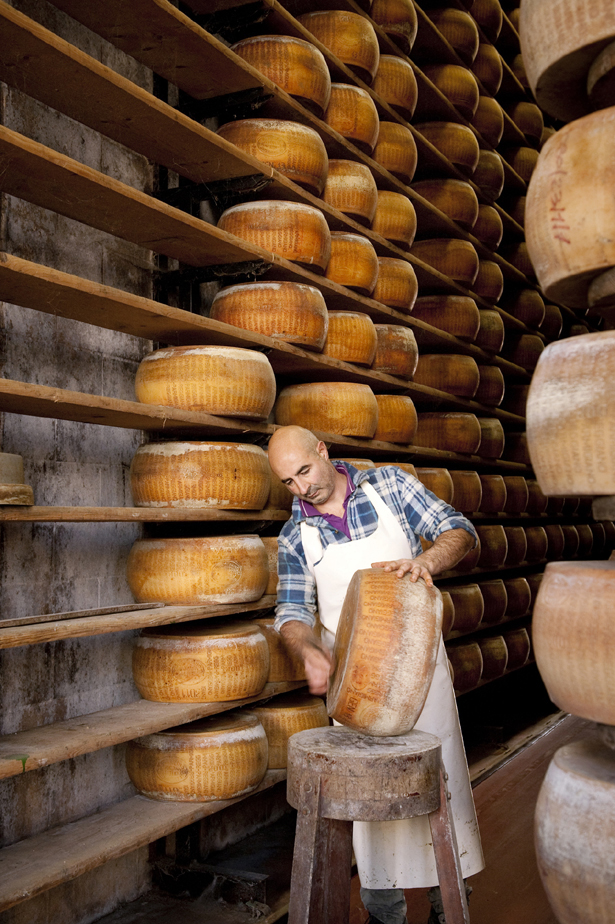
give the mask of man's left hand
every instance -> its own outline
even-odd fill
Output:
[[[433,586],[433,581],[431,572],[426,566],[417,560],[405,559],[398,560],[377,562],[371,564],[371,568],[379,568],[387,572],[391,572],[395,571],[398,578],[402,578],[408,574],[411,582],[415,582],[421,577],[428,586]]]

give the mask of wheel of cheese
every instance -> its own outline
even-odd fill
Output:
[[[479,89],[473,73],[465,67],[453,64],[440,64],[424,67],[423,71],[425,75],[449,101],[456,110],[465,118],[469,120],[473,117],[479,102]]]
[[[532,279],[536,279],[536,274],[534,268],[526,243],[522,242],[506,248],[505,255],[505,259],[521,272],[524,275]]]
[[[524,59],[522,54],[517,54],[509,63],[513,74],[523,87],[529,90],[530,86],[529,81],[525,67]]]
[[[422,709],[434,671],[442,624],[442,604],[439,590],[429,587],[420,578],[416,583],[398,580],[394,574],[372,568],[355,572],[348,588],[341,613],[335,641],[334,656],[335,668],[328,694],[328,710],[330,715],[340,723],[368,735],[384,736],[404,734],[413,727]]]
[[[410,64],[402,58],[395,55],[381,55],[378,69],[372,85],[373,91],[392,108],[409,121],[412,119],[418,98],[418,88],[416,78]]]
[[[480,260],[477,274],[472,287],[474,293],[485,301],[494,304],[498,302],[504,289],[504,277],[499,264],[493,261],[485,260]]]
[[[569,329],[569,336],[576,336],[583,335],[589,333],[589,327],[585,324],[572,324]]]
[[[269,468],[270,479],[271,485],[270,492],[266,506],[267,508],[287,510],[291,510],[292,506],[293,496],[289,490],[281,481],[275,473]]]
[[[372,469],[376,467],[375,463],[372,460],[359,458],[341,458],[340,461],[350,464],[356,468],[361,471]]]
[[[376,324],[375,328],[378,339],[376,353],[372,366],[373,370],[408,379],[413,377],[418,361],[418,348],[414,334],[411,329],[398,325]]]
[[[508,656],[508,650],[503,636],[497,636],[485,637],[477,640],[480,648],[483,662],[482,680],[493,680],[503,675],[507,668]]]
[[[462,285],[471,287],[477,275],[479,266],[479,260],[475,249],[470,242],[456,238],[437,238],[435,239],[416,241],[412,248],[412,255],[431,266],[443,275]]]
[[[528,503],[525,511],[531,516],[538,516],[546,512],[548,500],[542,491],[538,482],[534,479],[526,479],[526,483],[528,488]]]
[[[129,742],[126,755],[126,764],[129,777],[139,791],[150,798],[162,801],[185,802],[208,802],[237,798],[256,788],[267,771],[268,748],[265,730],[256,716],[248,713],[230,712],[146,736]]]
[[[505,434],[501,422],[496,418],[479,418],[479,422],[481,430],[481,441],[478,453],[481,457],[493,459],[499,459],[503,454],[505,443]]]
[[[475,394],[475,399],[481,403],[490,406],[499,406],[502,402],[505,390],[505,382],[503,374],[500,368],[496,366],[486,365],[478,365],[480,379],[478,388]]]
[[[548,524],[543,527],[547,538],[547,553],[546,557],[551,561],[560,560],[562,557],[565,544],[564,534],[560,526],[556,524]]]
[[[536,366],[542,353],[545,348],[544,343],[539,336],[532,334],[519,334],[515,332],[511,332],[506,337],[505,347],[503,352],[507,359],[531,372]]]
[[[475,548],[470,550],[464,557],[455,567],[455,570],[464,573],[470,572],[477,567],[481,552],[480,538],[478,538]]]
[[[301,346],[320,351],[324,343],[328,324],[326,304],[322,293],[315,287],[293,282],[256,282],[233,285],[223,288],[214,297],[210,311],[210,317],[215,320]]]
[[[480,375],[479,368],[474,358],[461,354],[421,354],[419,358],[413,381],[426,386],[458,396],[473,397],[478,389]]]
[[[542,112],[536,104],[522,100],[516,101],[509,106],[507,111],[510,117],[529,142],[536,144],[541,142],[542,137],[545,126]]]
[[[473,583],[458,585],[447,585],[446,589],[450,595],[454,606],[455,619],[454,624],[454,631],[465,634],[475,631],[479,626],[482,620],[484,611],[484,602],[480,588],[478,584]]]
[[[260,617],[254,620],[267,642],[269,654],[269,670],[266,682],[287,682],[305,680],[305,668],[302,660],[291,655],[284,644],[281,637],[274,629],[274,616],[269,617]]]
[[[390,466],[401,469],[404,472],[411,475],[416,478],[417,476],[415,467],[410,463],[390,463],[380,463],[376,464],[375,468],[381,468],[386,466]]]
[[[298,20],[316,39],[366,83],[371,84],[377,70],[379,61],[379,45],[374,29],[368,18],[353,12],[342,10],[322,10],[297,16]]]
[[[541,134],[539,145],[541,149],[551,137],[556,133],[556,129],[545,125]]]
[[[592,555],[594,559],[603,557],[606,541],[606,536],[603,523],[593,523],[589,524],[593,537]]]
[[[580,499],[577,497],[565,497],[562,509],[562,514],[565,516],[573,516],[577,514],[579,506]]]
[[[439,329],[444,330],[453,335],[470,342],[474,341],[478,333],[480,322],[479,310],[474,300],[469,297],[454,295],[435,295],[418,298],[414,305],[413,316]]]
[[[303,203],[280,200],[263,200],[240,203],[225,210],[218,221],[218,228],[291,261],[307,267],[318,274],[325,271],[330,255],[330,232],[322,212],[318,209]]]
[[[513,9],[507,11],[508,18],[511,24],[517,33],[519,33],[519,28],[520,10],[518,6]]]
[[[163,348],[147,355],[137,370],[135,389],[137,400],[143,403],[205,412],[210,414],[253,419],[264,419],[268,417],[275,399],[275,377],[268,359],[261,353],[240,348],[216,346],[181,346]]]
[[[403,194],[386,190],[379,190],[377,206],[372,224],[372,230],[404,250],[408,250],[414,241],[417,225],[416,214],[412,202]]]
[[[505,584],[501,579],[497,579],[489,581],[480,581],[480,587],[484,602],[484,612],[482,622],[486,625],[494,625],[500,623],[505,617],[508,604],[508,596]]]
[[[331,79],[326,61],[322,53],[311,43],[294,37],[279,35],[261,35],[244,39],[231,46],[232,51],[267,77],[274,83],[318,116],[322,115],[328,105],[331,89]]]
[[[472,72],[489,95],[493,96],[497,94],[501,86],[503,77],[503,67],[502,60],[496,48],[492,44],[481,42],[474,60],[471,66]]]
[[[529,390],[529,385],[513,385],[508,386],[504,397],[503,406],[507,411],[525,418],[527,398]]]
[[[471,6],[471,14],[474,19],[482,31],[490,41],[495,42],[499,36],[503,22],[503,12],[499,0],[474,0]]]
[[[139,507],[207,507],[260,510],[265,507],[270,491],[269,465],[266,454],[257,445],[223,442],[186,442],[170,441],[143,445],[137,451],[130,466],[130,482],[134,504]]]
[[[334,83],[331,87],[330,101],[325,113],[324,120],[329,126],[351,142],[360,150],[370,155],[376,145],[379,129],[379,119],[376,107],[370,95],[364,90],[351,84]]]
[[[265,548],[267,556],[268,574],[268,582],[264,592],[267,595],[275,595],[277,591],[278,573],[278,541],[277,537],[262,537],[261,540]]]
[[[538,867],[551,908],[561,924],[609,924],[615,899],[615,886],[612,873],[615,854],[615,786],[613,776],[613,753],[609,746],[597,738],[573,742],[557,750],[550,764],[538,797],[535,819],[535,838]]]
[[[418,292],[418,281],[414,269],[410,263],[402,259],[383,257],[378,257],[378,276],[375,288],[372,293],[372,298],[389,307],[395,308],[400,311],[410,313],[413,309]]]
[[[521,227],[525,227],[525,217],[527,197],[525,196],[519,196],[507,201],[506,211]]]
[[[529,501],[529,492],[526,480],[523,476],[503,476],[504,483],[506,488],[506,501],[504,507],[504,512],[510,515],[518,515],[525,512]]]
[[[0,505],[13,506],[34,506],[34,496],[32,488],[24,483],[24,474],[23,457],[17,454],[0,452]]]
[[[447,591],[443,590],[441,591],[443,607],[442,633],[444,640],[448,637],[453,628],[455,615],[453,602],[450,595]]]
[[[587,80],[587,92],[593,108],[598,109],[607,108],[615,104],[615,42],[611,41],[597,56],[589,69]]]
[[[489,248],[496,251],[502,239],[503,233],[503,224],[499,213],[493,206],[481,204],[479,206],[477,218],[472,227],[472,235]]]
[[[423,485],[440,499],[449,505],[453,504],[454,488],[453,481],[450,472],[444,468],[427,468],[421,467],[416,469],[416,475]]]
[[[134,682],[141,696],[149,701],[162,702],[227,702],[259,694],[266,683],[269,669],[269,655],[266,641],[258,626],[248,622],[230,622],[226,624],[205,620],[195,623],[165,626],[143,630],[134,643],[132,665]]]
[[[525,527],[525,531],[527,542],[527,554],[526,558],[529,564],[534,564],[546,559],[548,546],[548,538],[542,526]]]
[[[481,553],[478,564],[479,568],[499,568],[503,567],[506,559],[508,548],[507,537],[504,527],[500,525],[486,525],[476,527],[479,536],[481,541]]]
[[[504,168],[501,156],[496,151],[481,150],[479,158],[479,162],[474,172],[472,180],[479,188],[484,197],[492,201],[497,200],[501,194],[504,187],[505,177]]]
[[[400,395],[385,395],[377,394],[376,399],[378,406],[378,424],[374,435],[374,439],[387,442],[406,444],[412,443],[417,427],[417,414],[413,402],[409,397]]]
[[[318,196],[322,193],[327,175],[328,158],[324,143],[316,131],[298,122],[276,119],[244,119],[225,124],[216,131],[219,136],[265,164],[275,169],[284,176]]]
[[[378,193],[375,181],[370,170],[366,165],[348,160],[334,160],[329,161],[329,170],[323,194],[323,200],[337,210],[363,224],[369,225],[373,219],[377,203]]]
[[[531,593],[529,583],[525,578],[519,577],[504,580],[507,596],[507,605],[505,615],[506,620],[514,619],[525,615],[531,603]]]
[[[577,554],[579,558],[588,558],[592,555],[593,539],[593,535],[589,525],[587,524],[578,524],[576,527],[577,533],[579,537],[579,548]]]
[[[518,565],[526,559],[527,547],[528,545],[525,532],[523,527],[514,527],[506,526],[504,529],[506,536],[508,547],[505,563],[506,567],[512,567]]]
[[[467,514],[475,512],[480,509],[482,498],[482,487],[481,480],[477,472],[473,471],[463,471],[451,470],[450,474],[453,484],[454,490],[452,502],[456,509],[462,513]]]
[[[533,608],[543,577],[543,572],[538,572],[527,576],[526,579],[530,588],[531,596],[531,608]]]
[[[564,535],[564,549],[562,554],[563,560],[568,560],[575,557],[577,554],[579,546],[579,536],[575,527],[571,525],[562,525],[562,531]]]
[[[451,643],[447,644],[447,654],[454,671],[454,688],[457,693],[463,693],[475,688],[480,682],[482,675],[483,664],[481,651],[477,641]]]
[[[506,301],[506,311],[530,327],[539,329],[545,317],[545,304],[539,292],[534,289],[524,288],[515,293],[514,297]]]
[[[508,651],[508,661],[507,668],[509,671],[517,669],[525,665],[530,655],[530,641],[527,629],[523,628],[515,628],[517,629],[508,630],[503,633],[504,640]]]
[[[378,259],[373,245],[369,239],[360,234],[341,232],[331,232],[331,256],[327,267],[326,278],[361,294],[370,296],[376,285],[378,274]],[[331,332],[331,313],[329,319],[329,330],[327,343]]]
[[[374,358],[377,344],[377,337],[373,322],[369,316],[363,313],[343,311],[329,312],[329,329],[323,353],[346,362],[350,362],[362,365],[370,366]]]
[[[310,696],[303,692],[296,691],[275,698],[262,705],[252,706],[250,710],[258,719],[264,728],[268,743],[268,769],[282,769],[287,767],[287,753],[288,739],[294,734],[314,727],[328,727],[329,721],[326,705],[320,697]]]
[[[450,412],[446,413],[419,413],[418,418],[418,425],[413,444],[431,448],[471,454],[476,453],[480,444],[481,433],[478,418],[472,414],[461,412]]]
[[[308,429],[343,435],[372,438],[376,430],[378,415],[378,407],[375,396],[369,386],[357,383],[345,382],[318,382],[288,386],[280,392],[275,408],[275,417],[276,423],[283,426],[295,424]]]
[[[463,174],[471,176],[478,162],[480,150],[476,137],[469,127],[460,123],[435,121],[417,124],[415,128],[428,141],[451,163]]]
[[[514,148],[510,148],[506,150],[505,158],[507,162],[518,175],[528,184],[538,162],[539,156],[538,151],[534,148],[525,146]]]
[[[469,120],[473,126],[484,140],[493,147],[497,147],[502,139],[504,128],[504,115],[501,105],[495,100],[488,96],[481,96],[480,98],[473,117]]]
[[[494,514],[503,512],[506,506],[507,494],[506,485],[503,476],[499,475],[483,474],[479,474],[482,490],[482,497],[478,512],[485,514]]]
[[[416,38],[418,27],[417,13],[411,0],[373,0],[370,14],[372,19],[398,46],[405,54],[409,54]]]
[[[373,160],[404,183],[409,185],[416,170],[418,155],[413,133],[406,127],[396,122],[381,121],[379,130],[378,139],[372,155]]]
[[[527,437],[525,433],[510,433],[507,435],[506,448],[506,458],[510,461],[519,462],[526,465],[530,465],[531,461],[528,448]],[[532,496],[532,491],[530,488],[530,503]],[[528,503],[528,513],[530,512]]]
[[[466,230],[472,228],[477,218],[479,205],[475,191],[469,183],[460,180],[439,178],[419,181],[412,186],[413,190]]]
[[[425,12],[441,34],[455,50],[460,59],[468,66],[472,63],[478,50],[479,36],[475,21],[467,12],[451,8],[429,10]]]

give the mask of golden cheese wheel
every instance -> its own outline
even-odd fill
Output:
[[[464,340],[471,342],[475,340],[480,326],[480,317],[479,310],[474,300],[467,296],[451,295],[435,295],[419,297],[414,304],[413,313],[414,317],[424,321],[432,326],[445,331]]]
[[[248,622],[213,623],[205,620],[195,623],[165,626],[143,630],[134,643],[132,665],[134,682],[141,696],[149,701],[174,703],[187,702],[227,702],[259,694],[266,682],[269,670],[269,654],[266,640],[258,626]]]
[[[601,558],[604,554],[606,542],[606,535],[603,523],[598,522],[590,523],[590,527],[593,537],[592,555],[594,559]]]
[[[409,314],[413,309],[418,292],[418,281],[412,264],[402,259],[383,257],[378,257],[378,275],[376,285],[372,293],[372,298],[387,306]]]
[[[390,466],[399,469],[408,474],[416,478],[417,476],[415,467],[410,463],[390,463],[380,463],[376,464],[375,468],[381,468],[386,466]]]
[[[510,567],[518,565],[526,559],[527,547],[527,541],[525,531],[523,527],[514,527],[506,526],[504,529],[506,536],[508,548],[504,565]]]
[[[508,659],[507,670],[513,670],[518,669],[526,664],[530,655],[531,648],[529,635],[526,628],[517,628],[510,630],[506,630],[503,634],[508,652]]]
[[[447,638],[453,629],[455,616],[454,607],[450,594],[447,591],[443,590],[441,591],[443,606],[442,635],[445,640]]]
[[[504,289],[504,276],[499,264],[493,261],[485,260],[480,260],[477,274],[472,287],[473,292],[485,301],[494,304],[498,302]]]
[[[475,688],[480,682],[483,668],[482,655],[479,645],[475,640],[471,642],[461,642],[447,644],[447,654],[454,671],[454,688],[457,693],[463,693]]]
[[[325,111],[328,105],[331,91],[331,79],[326,61],[322,53],[311,43],[294,37],[279,35],[260,35],[244,39],[231,46],[232,51],[267,77],[274,83],[319,117]]]
[[[414,334],[411,329],[398,325],[376,324],[377,344],[376,353],[372,366],[373,370],[408,379],[413,377],[418,361],[418,348]]]
[[[528,490],[528,503],[525,511],[532,516],[537,516],[542,514],[546,511],[548,500],[542,491],[538,482],[534,479],[526,479]]]
[[[529,89],[530,87],[529,81],[525,67],[524,59],[522,54],[517,54],[510,62],[510,67],[513,73],[516,78],[524,88]]]
[[[565,523],[562,527],[562,531],[564,535],[564,549],[563,551],[562,556],[566,561],[577,556],[580,542],[578,533],[576,527]]]
[[[543,527],[547,538],[547,558],[551,561],[561,560],[563,554],[565,543],[565,538],[561,526],[554,524],[548,524]]]
[[[375,93],[401,115],[409,121],[412,119],[418,98],[418,88],[415,74],[409,62],[396,55],[381,55],[378,68],[372,87]]]
[[[529,501],[529,492],[526,480],[523,476],[512,476],[508,475],[503,477],[506,488],[506,500],[504,508],[504,512],[510,515],[518,515],[525,512]]]
[[[258,719],[265,730],[268,743],[268,769],[283,769],[287,767],[287,753],[288,739],[294,734],[314,727],[328,727],[329,721],[326,705],[320,697],[310,696],[304,692],[296,691],[279,696],[261,705],[252,706],[250,710]]]
[[[277,593],[278,571],[278,537],[261,537],[264,546],[267,554],[268,576],[268,582],[264,592],[267,595],[273,595]]]
[[[414,241],[417,225],[416,213],[413,205],[409,198],[403,194],[387,190],[379,190],[377,205],[372,225],[372,230],[386,239],[396,244],[402,249],[408,250]]]
[[[379,130],[378,139],[372,155],[373,160],[404,183],[410,183],[416,170],[418,155],[414,137],[410,129],[396,122],[381,121]]]
[[[318,274],[325,271],[330,255],[330,232],[322,212],[318,209],[303,203],[280,200],[262,200],[241,203],[224,210],[218,222],[218,228],[271,252],[283,258],[307,267]]]
[[[508,411],[521,417],[525,417],[527,398],[529,390],[529,385],[517,385],[513,384],[507,387],[503,403],[503,407]]]
[[[533,608],[544,574],[542,572],[539,572],[528,575],[526,579],[530,588],[531,596],[531,607]]]
[[[505,443],[505,434],[501,422],[496,418],[479,418],[479,422],[481,430],[481,441],[478,453],[482,458],[499,459],[503,455]]]
[[[372,460],[359,458],[341,458],[339,461],[350,464],[359,470],[364,471],[372,469],[376,467],[375,463]]]
[[[473,117],[479,102],[479,89],[473,73],[468,69],[459,65],[451,64],[440,64],[423,67],[423,71],[425,75],[449,101],[456,110],[465,118],[469,120]]]
[[[302,660],[290,654],[281,637],[274,629],[274,616],[269,617],[260,617],[254,620],[267,642],[269,653],[269,671],[266,682],[285,682],[305,680],[305,668]]]
[[[615,544],[615,524],[610,521],[601,521],[605,531],[606,545],[606,554],[610,555]]]
[[[488,43],[480,42],[477,53],[471,66],[472,71],[482,87],[486,90],[489,95],[494,96],[497,94],[501,86],[503,77],[503,67],[502,60],[496,48]]]
[[[545,304],[540,294],[536,289],[525,288],[520,290],[510,299],[506,303],[506,311],[530,327],[539,329],[545,317]]]
[[[479,626],[482,620],[484,611],[484,600],[479,585],[474,583],[458,585],[447,585],[446,589],[450,595],[453,603],[455,616],[454,627],[454,632],[467,633],[475,631]]]
[[[275,377],[269,361],[262,353],[240,348],[216,346],[181,346],[163,348],[147,355],[140,364],[136,374],[135,393],[138,401],[147,404],[172,407],[218,415],[254,419],[267,419],[275,399]]]
[[[505,259],[521,272],[524,275],[532,279],[536,279],[536,273],[530,255],[527,244],[523,242],[506,248],[505,255]]]
[[[357,383],[343,382],[318,382],[288,386],[280,392],[275,408],[275,417],[276,423],[283,426],[295,424],[308,429],[343,435],[372,438],[376,430],[378,415],[378,407],[375,396],[369,386]]]
[[[298,15],[298,20],[315,38],[364,81],[370,85],[377,71],[379,60],[379,45],[374,29],[368,18],[353,12],[342,10],[324,10]]]
[[[188,605],[242,603],[258,600],[264,593],[268,580],[267,554],[259,537],[247,535],[228,536],[140,539],[133,544],[127,561],[127,580],[137,603],[158,602],[173,605]]]
[[[322,293],[315,287],[293,282],[255,282],[228,286],[220,290],[214,297],[210,311],[210,317],[215,320],[301,346],[320,351],[326,338],[328,319],[326,304]]]
[[[592,555],[593,539],[593,534],[589,525],[587,524],[578,524],[576,527],[577,533],[579,537],[579,548],[577,554],[579,558],[588,558]]]
[[[488,625],[495,625],[502,621],[505,617],[508,604],[508,596],[506,587],[503,580],[499,579],[488,581],[481,581],[479,585],[483,596],[484,604],[483,624]]]
[[[499,36],[503,22],[503,12],[499,0],[474,0],[471,6],[471,15],[477,23],[481,30],[487,37],[490,41],[495,42]]]
[[[442,603],[440,593],[435,587],[428,587],[421,578],[415,583],[399,580],[394,574],[371,568],[355,572],[348,588],[341,613],[335,641],[334,656],[335,668],[328,694],[328,710],[330,715],[342,724],[366,734],[380,736],[404,734],[412,729],[422,710],[435,667],[442,626]]]
[[[481,433],[478,418],[472,414],[461,412],[449,412],[447,413],[419,413],[418,418],[418,425],[414,440],[416,445],[462,453],[476,453],[480,444]]]
[[[460,123],[435,121],[417,124],[415,128],[429,142],[451,163],[463,174],[471,176],[477,166],[480,152],[478,141],[470,128]]]
[[[260,510],[265,507],[271,487],[267,455],[256,445],[226,442],[170,441],[146,444],[140,447],[133,458],[130,469],[130,481],[134,504],[139,507],[207,507]]]
[[[472,235],[489,248],[496,251],[502,239],[503,233],[503,223],[499,213],[493,206],[482,204],[479,205],[477,218],[472,227]]]
[[[406,444],[412,443],[417,427],[417,413],[413,402],[409,397],[400,395],[385,395],[377,394],[376,399],[378,406],[378,424],[374,435],[374,439],[387,442]]]
[[[506,210],[510,217],[514,219],[522,228],[525,226],[525,217],[527,197],[525,196],[518,196],[507,201]]]
[[[493,680],[503,675],[507,668],[508,656],[508,650],[503,636],[497,636],[485,637],[477,640],[482,654],[483,663],[482,680]]]
[[[500,525],[478,525],[476,529],[481,541],[481,554],[478,563],[479,568],[499,568],[503,567],[506,559],[508,548],[507,537],[504,527]]]
[[[451,475],[447,469],[443,468],[429,468],[421,467],[416,469],[416,476],[426,488],[447,504],[452,504],[454,495],[454,487]]]
[[[508,11],[508,18],[511,24],[517,33],[519,32],[519,26],[520,10],[518,6],[513,9]]]
[[[505,333],[504,324],[501,316],[497,311],[488,309],[479,309],[480,320],[478,333],[475,339],[475,344],[486,351],[492,353],[499,353],[503,345]]]
[[[370,95],[364,90],[351,84],[334,83],[331,87],[330,100],[323,120],[333,129],[365,153],[371,154],[376,144],[379,130],[379,119],[376,107]]]
[[[246,794],[257,787],[267,771],[268,747],[265,731],[257,717],[248,713],[229,712],[143,737],[129,742],[126,755],[126,764],[129,777],[139,791],[150,798],[162,801],[193,802],[206,802],[233,799]]]
[[[460,562],[455,566],[455,570],[465,574],[473,570],[477,567],[481,552],[480,537],[477,540],[476,546],[468,552]]]
[[[410,53],[417,34],[418,26],[417,13],[411,0],[373,0],[370,13],[372,19],[398,46],[406,54]]]
[[[480,505],[477,509],[480,513],[487,514],[494,514],[503,512],[505,508],[507,499],[507,489],[503,476],[499,475],[485,474],[480,474],[479,477],[481,484],[482,492]]]
[[[534,103],[521,100],[517,100],[508,107],[508,113],[512,120],[531,143],[541,142],[545,126],[542,112],[538,106]]]
[[[495,151],[481,150],[479,158],[479,162],[474,172],[472,180],[479,188],[484,197],[490,200],[497,200],[501,194],[504,187],[505,179],[504,167],[501,156]]]
[[[504,397],[505,389],[505,383],[504,376],[500,368],[496,366],[486,365],[479,364],[478,367],[480,378],[479,384],[474,399],[483,404],[496,407],[500,405]]]
[[[531,526],[525,528],[527,543],[527,551],[526,560],[531,564],[537,563],[545,559],[547,555],[548,545],[548,539],[543,526]]]
[[[293,496],[287,487],[281,481],[277,475],[269,468],[271,486],[266,508],[291,510],[292,506]]]
[[[480,478],[477,472],[473,471],[463,471],[451,470],[450,474],[453,484],[454,490],[452,502],[456,509],[462,513],[467,514],[475,512],[480,509],[482,498],[482,486]]]
[[[34,498],[33,489],[24,483],[24,474],[23,457],[17,454],[0,452],[0,505],[15,506],[30,506],[34,504]]]
[[[539,156],[538,151],[534,148],[526,146],[516,147],[506,150],[506,161],[518,175],[528,184],[538,162]]]
[[[369,296],[373,291],[377,281],[379,268],[377,255],[373,245],[369,239],[360,234],[341,232],[331,232],[331,255],[326,273],[327,278],[356,292]],[[329,333],[327,339],[328,343],[331,330],[331,312],[329,318]],[[322,351],[327,351],[326,344]]]
[[[217,130],[218,135],[263,163],[275,169],[284,176],[318,196],[322,193],[327,175],[328,165],[328,156],[322,139],[316,131],[298,122],[278,119],[244,119],[227,123]]]
[[[419,355],[417,367],[413,378],[414,382],[455,395],[470,398],[474,396],[479,385],[480,374],[478,365],[473,358],[462,354],[447,354],[423,354]]]
[[[497,147],[502,139],[504,128],[504,114],[501,106],[497,101],[488,96],[481,96],[480,98],[473,117],[469,120],[473,126],[484,140],[493,147]]]
[[[547,141],[556,133],[556,129],[552,127],[545,126],[541,134],[539,146],[542,148]]]
[[[467,12],[451,8],[427,9],[426,13],[441,34],[455,50],[460,59],[467,65],[471,64],[477,54],[479,43],[479,36],[475,21]]]
[[[370,366],[374,358],[377,345],[377,336],[375,327],[369,315],[357,312],[341,311],[331,311],[329,315],[329,329],[323,353],[344,361]]]
[[[507,595],[507,602],[505,614],[505,620],[514,619],[525,615],[530,607],[531,601],[531,591],[527,580],[523,577],[504,579],[504,583]]]
[[[437,178],[419,181],[412,186],[413,190],[466,230],[472,228],[478,216],[479,203],[475,192],[470,184],[462,180]]]
[[[373,219],[377,205],[378,193],[375,181],[368,166],[354,161],[333,159],[329,163],[329,170],[323,194],[323,200],[334,208],[361,223],[369,225]]]
[[[479,267],[479,260],[475,248],[470,242],[456,238],[438,238],[426,240],[415,241],[412,250],[412,255],[432,267],[443,275],[464,286],[471,287],[477,275]]]

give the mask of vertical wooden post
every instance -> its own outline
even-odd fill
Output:
[[[429,819],[443,906],[447,924],[470,924],[470,920],[464,881],[462,875],[452,813],[450,809],[449,795],[446,785],[444,767],[440,768],[440,807],[429,815]]]

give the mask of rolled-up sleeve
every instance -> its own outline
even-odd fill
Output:
[[[285,622],[296,619],[313,627],[316,622],[316,591],[315,580],[306,563],[299,527],[294,526],[289,535],[283,530],[278,539],[278,581],[274,628],[278,631]]]
[[[420,535],[433,542],[444,532],[454,529],[465,529],[473,538],[475,548],[478,538],[476,531],[472,523],[458,511],[437,497],[431,492],[417,479],[398,469],[397,474],[398,488],[402,498],[405,516],[411,528]]]

